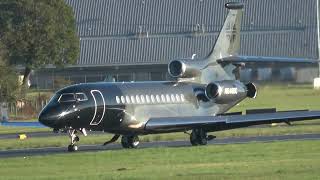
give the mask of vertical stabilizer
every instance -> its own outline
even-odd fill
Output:
[[[207,58],[211,63],[217,60],[227,56],[234,55],[238,54],[238,53],[240,46],[240,38],[241,18],[243,13],[243,9],[244,5],[241,3],[235,3],[231,2],[233,3],[227,3],[225,6],[229,11],[222,29],[214,46]]]

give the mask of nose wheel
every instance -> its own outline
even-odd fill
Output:
[[[140,144],[139,137],[135,135],[132,135],[128,136],[122,136],[121,140],[121,144],[123,148],[137,148],[139,145]]]
[[[71,145],[71,143],[68,147],[68,152],[73,152],[78,150],[78,146],[74,144],[75,145]]]
[[[76,134],[76,130],[74,129],[70,129],[72,130],[68,130],[68,132],[70,139],[71,142],[69,146],[68,145],[68,150],[69,152],[73,152],[78,150],[78,147],[75,143],[79,141],[80,139]]]

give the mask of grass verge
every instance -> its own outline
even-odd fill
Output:
[[[22,179],[26,180],[30,179],[34,180],[47,179],[89,179],[93,180],[98,179],[298,179],[316,179],[320,177],[320,171],[318,170],[320,163],[320,158],[317,158],[320,150],[320,141],[291,141],[289,142],[259,143],[208,146],[200,147],[176,148],[153,148],[133,150],[123,150],[83,153],[74,153],[59,155],[18,158],[1,159],[0,168],[1,179],[11,180]]]

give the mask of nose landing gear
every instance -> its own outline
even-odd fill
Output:
[[[122,136],[121,140],[121,144],[123,148],[137,148],[139,145],[140,144],[139,137],[135,135],[125,136],[126,135]]]
[[[78,149],[78,147],[75,143],[79,141],[80,140],[79,136],[76,135],[76,130],[74,129],[70,129],[69,131],[68,129],[69,138],[70,136],[71,143],[68,147],[68,151],[71,152],[77,151]]]

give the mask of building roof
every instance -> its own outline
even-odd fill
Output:
[[[139,64],[167,64],[171,59],[190,57],[195,53],[199,58],[207,55],[213,46],[227,13],[224,7],[226,0],[101,0],[67,0],[65,1],[74,8],[81,46],[80,58],[77,62],[78,66],[105,66]],[[257,1],[249,0],[242,0],[245,4],[245,10],[242,23],[241,50],[240,54],[244,55],[265,56],[278,56],[295,57],[318,58],[317,51],[316,0],[261,0]]]

